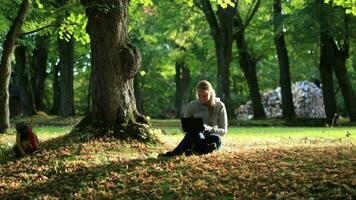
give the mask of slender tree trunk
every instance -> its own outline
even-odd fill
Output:
[[[293,102],[293,98],[291,90],[291,86],[289,60],[288,53],[282,28],[284,23],[279,23],[282,19],[282,15],[281,0],[274,0],[274,13],[273,17],[274,25],[274,35],[275,33],[274,41],[276,48],[280,71],[280,81],[282,101],[282,110],[284,119],[288,119],[295,118],[295,112]]]
[[[31,82],[30,70],[30,66],[28,60],[29,60],[27,54],[27,49],[24,45],[20,45],[15,49],[16,67],[15,65],[16,79],[15,81],[20,91],[21,103],[21,109],[23,114],[27,116],[36,114],[37,112],[36,106],[34,100],[33,90]]]
[[[329,54],[328,56],[328,51],[326,43],[326,37],[327,37],[325,33],[321,33],[320,40],[320,61],[319,68],[322,86],[323,98],[325,110],[327,121],[328,124],[332,124],[335,116],[337,113],[337,109],[333,83],[333,74],[331,62],[331,58],[332,59]]]
[[[2,55],[0,65],[0,133],[4,133],[8,131],[10,127],[9,118],[10,115],[9,110],[9,93],[8,88],[11,75],[11,57],[14,51],[17,39],[20,32],[25,19],[30,7],[30,0],[23,0],[21,4],[16,17],[12,24],[4,42],[3,47]]]
[[[247,80],[247,84],[249,89],[249,92],[253,107],[253,111],[254,117],[255,119],[264,118],[266,117],[265,111],[264,111],[259,90],[259,86],[257,77],[256,66],[256,62],[253,58],[248,49],[246,44],[243,31],[242,31],[237,35],[236,40],[238,51],[239,56],[238,58],[240,66],[241,67],[246,80]]]
[[[53,103],[52,108],[50,113],[55,115],[59,114],[60,108],[60,92],[59,75],[59,70],[60,72],[59,65],[57,64],[54,65],[53,78]]]
[[[335,73],[335,75],[338,81],[346,107],[348,112],[351,123],[356,121],[356,98],[350,81],[348,75],[346,67],[346,59],[344,59],[339,57],[335,59],[335,63],[333,66]]]
[[[43,102],[44,98],[45,80],[47,76],[46,70],[47,70],[48,53],[49,43],[49,36],[37,36],[36,39],[36,48],[33,53],[33,60],[32,67],[35,71],[34,78],[34,85],[33,83],[34,88],[35,100],[36,108],[39,110],[45,110]]]
[[[85,118],[77,127],[81,130],[84,128],[95,126],[102,127],[96,130],[103,130],[103,134],[107,133],[107,128],[102,126],[105,124],[110,127],[115,127],[112,133],[118,137],[126,138],[128,137],[135,138],[141,141],[154,141],[150,126],[146,124],[147,120],[137,112],[133,88],[133,78],[140,68],[141,58],[139,51],[128,42],[128,12],[129,0],[111,0],[107,1],[101,0],[92,1],[86,0],[81,0],[86,8],[86,13],[88,17],[88,23],[87,30],[90,36],[91,42],[91,63],[92,69],[91,73],[92,95],[92,109],[90,115]],[[103,6],[109,9],[102,10]]]
[[[176,97],[175,104],[177,112],[177,118],[182,117],[184,114],[185,108],[189,101],[190,87],[191,78],[190,71],[188,67],[184,57],[182,57],[176,61],[175,67],[176,69],[175,81],[176,83]]]
[[[321,86],[323,94],[323,98],[326,116],[328,124],[333,124],[334,119],[337,114],[337,110],[335,94],[334,90],[333,79],[332,58],[329,50],[330,46],[328,44],[328,33],[327,15],[326,4],[324,4],[323,0],[315,0],[318,6],[318,17],[320,28],[320,60],[319,67],[321,82]]]
[[[259,86],[257,77],[256,64],[256,60],[252,55],[246,43],[245,36],[245,31],[250,21],[252,20],[260,5],[261,0],[255,0],[252,5],[250,9],[249,15],[246,16],[246,20],[244,22],[242,19],[239,11],[237,11],[234,20],[234,28],[236,29],[236,33],[234,34],[234,38],[236,41],[238,52],[238,58],[240,66],[247,81],[248,89],[249,87],[249,92],[253,107],[253,113],[255,119],[261,118],[265,118],[266,116],[262,105],[261,96],[259,92]]]
[[[74,40],[73,38],[68,41],[61,39],[58,40],[59,50],[59,55],[60,59],[59,63],[60,73],[60,100],[61,98],[60,105],[60,115],[65,117],[70,116],[75,114],[74,101],[73,77],[74,55]]]
[[[319,5],[319,20],[321,31],[322,44],[325,49],[329,63],[331,64],[339,85],[341,89],[342,94],[347,110],[351,122],[356,121],[356,97],[347,73],[346,66],[346,61],[349,56],[349,19],[347,15],[343,12],[344,16],[344,33],[342,41],[337,42],[335,38],[331,36],[329,32],[330,26],[335,26],[334,24],[330,23],[327,17],[329,5],[323,4],[323,0],[315,0]]]
[[[344,20],[344,28],[345,30],[343,40],[343,47],[338,47],[338,46],[335,42],[335,40],[330,40],[332,47],[330,50],[335,56],[333,60],[333,68],[340,87],[341,89],[342,94],[347,110],[351,122],[356,122],[356,96],[354,92],[347,72],[346,65],[346,61],[349,57],[349,26],[349,18],[345,13]]]
[[[232,51],[233,35],[233,28],[234,16],[236,12],[236,7],[234,8],[229,6],[225,8],[218,7],[216,15],[211,5],[210,0],[201,0],[198,5],[202,10],[209,24],[211,30],[211,34],[213,38],[215,46],[215,51],[217,58],[217,63],[218,69],[217,78],[218,82],[217,89],[217,94],[226,105],[229,111],[229,92],[230,84],[229,80],[230,72],[230,67]]]

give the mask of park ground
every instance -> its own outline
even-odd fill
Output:
[[[224,148],[220,151],[202,156],[182,156],[171,158],[157,158],[157,154],[173,149],[183,136],[176,120],[152,120],[152,124],[156,127],[165,129],[156,131],[162,141],[160,145],[147,145],[132,141],[120,141],[112,137],[92,138],[90,133],[68,137],[73,119],[65,119],[46,125],[37,119],[34,129],[43,144],[38,154],[20,159],[13,159],[10,149],[16,138],[13,130],[9,133],[0,135],[0,199],[159,199],[346,199],[356,199],[356,127],[234,127],[230,127],[228,133],[224,138]]]

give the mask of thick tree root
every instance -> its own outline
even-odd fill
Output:
[[[155,134],[153,129],[151,125],[147,124],[147,120],[142,120],[144,119],[141,115],[136,122],[136,119],[129,119],[123,123],[119,123],[111,124],[101,120],[94,119],[90,116],[88,116],[83,119],[76,125],[72,131],[72,134],[88,134],[92,137],[96,137],[111,136],[119,139],[126,140],[133,139],[145,143],[160,143],[159,139]]]

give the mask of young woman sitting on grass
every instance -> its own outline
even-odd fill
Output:
[[[226,109],[224,103],[220,101],[220,99],[216,97],[214,89],[212,87],[211,83],[205,80],[202,80],[197,84],[196,89],[196,95],[197,99],[190,102],[187,106],[184,116],[185,117],[202,118],[204,125],[205,131],[198,133],[186,133],[183,139],[173,151],[166,152],[165,154],[158,155],[162,157],[167,157],[180,155],[203,154],[209,153],[220,148],[222,143],[222,136],[226,135],[227,129],[227,118]]]

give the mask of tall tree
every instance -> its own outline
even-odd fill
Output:
[[[237,6],[229,5],[225,8],[222,7],[222,5],[219,5],[215,13],[213,7],[211,4],[210,0],[195,0],[195,5],[201,10],[202,10],[210,27],[212,39],[214,40],[218,71],[217,76],[218,84],[218,88],[217,92],[219,97],[226,103],[228,108],[229,100],[229,89],[230,85],[229,81],[230,71],[230,66],[232,53],[233,35],[234,17],[237,11]]]
[[[87,30],[89,34],[91,42],[91,65],[92,69],[91,74],[92,98],[92,106],[90,114],[78,124],[78,128],[86,128],[92,126],[99,126],[103,131],[108,127],[113,127],[113,133],[118,137],[130,137],[135,138],[141,141],[150,141],[154,138],[150,131],[151,129],[146,120],[137,110],[134,96],[133,85],[133,79],[140,67],[141,58],[139,51],[128,41],[128,12],[129,0],[112,0],[108,1],[100,0],[91,1],[87,0],[81,0],[82,4],[86,7],[86,13],[88,17],[88,21]],[[104,129],[103,124],[107,124]]]
[[[59,74],[59,70],[60,72],[59,66],[58,64],[54,64],[53,75],[53,102],[52,107],[50,113],[53,114],[59,114],[60,110],[60,91]]]
[[[261,0],[254,0],[244,21],[241,16],[240,11],[236,12],[236,15],[234,19],[234,26],[236,31],[234,34],[234,38],[236,41],[238,52],[238,58],[240,66],[247,81],[249,92],[250,98],[252,102],[253,108],[253,114],[255,119],[260,118],[265,118],[266,116],[262,104],[257,75],[256,67],[257,63],[257,59],[252,55],[251,51],[246,42],[245,35],[245,31],[256,13],[260,5]]]
[[[323,98],[325,110],[326,117],[328,120],[327,124],[331,124],[333,122],[334,118],[337,113],[337,109],[335,94],[334,90],[333,75],[333,71],[331,63],[332,58],[328,51],[326,44],[327,38],[326,34],[322,32],[320,36],[320,59],[319,68],[322,86]]]
[[[274,0],[273,5],[273,13],[274,37],[274,41],[277,52],[277,56],[279,64],[280,72],[280,82],[282,102],[282,108],[283,118],[287,119],[294,118],[295,114],[291,89],[290,70],[288,53],[287,49],[284,35],[283,30],[283,21],[281,0]]]
[[[0,64],[0,133],[7,132],[10,127],[9,118],[9,92],[8,90],[11,73],[11,58],[13,54],[18,36],[21,30],[21,28],[24,22],[30,7],[30,0],[23,0],[19,8],[17,15],[12,24],[6,36],[3,46],[3,51]]]
[[[330,29],[334,28],[337,25],[331,22],[326,15],[328,8],[328,7],[325,3],[324,5],[322,0],[316,0],[320,7],[319,9],[320,15],[319,19],[321,30],[321,44],[326,57],[325,65],[331,65],[339,84],[349,117],[351,122],[356,121],[356,98],[350,81],[347,72],[346,65],[346,61],[349,56],[349,28],[348,30],[349,22],[349,17],[343,12],[344,17],[341,18],[345,21],[342,22],[344,28],[343,29],[341,36],[339,36],[340,39],[334,37],[331,33]],[[327,105],[331,102],[325,102],[327,118],[331,119],[334,114],[330,111],[326,108],[333,105]],[[330,73],[327,80],[330,81]],[[325,83],[330,86],[331,83]],[[323,100],[326,101],[334,101],[332,100]],[[329,97],[324,96],[325,99]],[[326,91],[324,93],[326,96]],[[325,73],[325,71],[322,72]]]
[[[325,45],[330,48],[331,53],[334,57],[333,62],[333,68],[340,87],[349,117],[351,122],[356,122],[356,97],[351,84],[346,67],[346,61],[349,57],[349,28],[348,30],[349,22],[349,17],[344,13],[344,33],[342,41],[335,41],[335,39],[331,40],[331,37]],[[343,44],[343,46],[337,45],[341,43]]]
[[[74,99],[73,77],[74,55],[74,46],[75,42],[73,38],[72,38],[67,41],[64,39],[58,39],[59,59],[59,65],[60,75],[59,79],[60,85],[60,115],[63,116],[70,116],[75,114]]]
[[[15,70],[14,70],[16,75],[15,78],[15,83],[18,87],[20,92],[21,104],[21,109],[23,114],[27,116],[36,114],[37,113],[31,81],[30,66],[27,49],[25,45],[21,44],[15,49],[15,57],[16,61]]]
[[[335,95],[334,90],[333,75],[332,62],[332,58],[329,50],[327,45],[328,37],[328,27],[325,22],[323,22],[326,18],[327,11],[325,7],[327,6],[322,3],[322,0],[315,0],[318,4],[318,19],[320,26],[320,57],[319,68],[321,81],[322,85],[321,84],[323,94],[323,98],[327,123],[329,124],[333,123],[334,118],[337,113],[337,108]]]
[[[47,71],[46,73],[47,68],[49,45],[49,36],[47,36],[37,35],[35,41],[35,49],[32,56],[32,69],[34,70],[33,79],[33,85],[35,101],[36,109],[44,111],[44,107],[43,103],[44,97],[45,82],[47,75]]]
[[[177,118],[181,117],[184,115],[185,107],[188,103],[189,102],[190,90],[191,75],[184,56],[182,57],[177,59],[176,62],[175,66],[176,72],[175,78],[176,86],[176,99],[175,104],[177,112]]]

